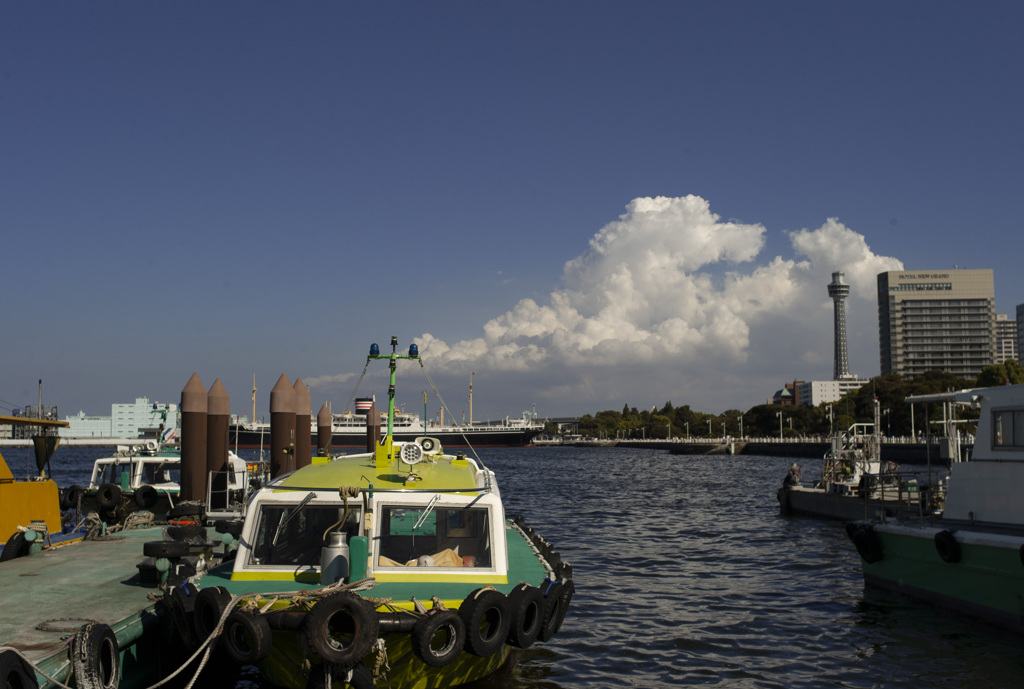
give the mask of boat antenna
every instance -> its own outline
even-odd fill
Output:
[[[402,355],[397,353],[398,338],[392,335],[391,339],[392,353],[384,355],[380,353],[379,347],[375,342],[371,345],[367,360],[368,364],[370,360],[379,359],[389,359],[390,376],[388,394],[387,430],[386,435],[377,449],[379,459],[382,452],[389,460],[393,454],[393,437],[395,406],[395,388],[397,364],[397,359],[408,359],[419,360],[418,346],[412,343],[409,347],[408,354]]]

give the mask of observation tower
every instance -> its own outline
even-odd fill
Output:
[[[834,380],[850,378],[848,366],[845,306],[845,300],[850,291],[850,286],[843,282],[844,273],[837,271],[832,273],[832,281],[828,286],[828,292],[834,303]]]

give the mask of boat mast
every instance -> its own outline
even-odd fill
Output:
[[[382,446],[389,459],[392,453],[395,404],[395,390],[397,359],[419,359],[417,344],[411,344],[407,355],[397,355],[397,348],[398,340],[396,336],[391,336],[392,353],[388,355],[380,354],[379,346],[375,343],[371,344],[370,352],[368,356],[368,361],[374,359],[389,359],[390,377],[388,395],[387,432]],[[379,454],[381,448],[377,448]]]
[[[251,420],[254,424],[256,420],[255,415],[256,393],[257,392],[255,374],[253,376],[252,401],[252,415]]]
[[[469,423],[471,427],[473,423],[473,405],[472,388],[472,384],[474,372],[471,372],[470,376],[469,393],[468,401],[469,403]]]

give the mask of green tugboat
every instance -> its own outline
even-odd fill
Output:
[[[234,558],[211,570],[197,582],[172,587],[165,599],[184,643],[191,647],[223,625],[220,649],[240,664],[257,664],[267,681],[285,687],[385,687],[404,689],[458,686],[488,676],[513,660],[514,651],[551,638],[561,626],[574,591],[572,567],[519,519],[506,516],[494,472],[472,457],[446,453],[437,440],[428,436],[401,443],[393,438],[395,378],[398,359],[420,361],[415,343],[406,354],[397,354],[397,337],[388,355],[372,344],[367,361],[388,360],[390,367],[387,432],[371,452],[313,459],[313,464],[275,478],[252,496],[244,520],[218,524],[228,542],[238,539]],[[163,554],[173,560],[173,545]]]
[[[980,408],[976,437],[969,461],[952,461],[943,513],[937,516],[920,512],[904,512],[894,519],[847,522],[847,532],[861,556],[865,583],[949,607],[1019,632],[1024,630],[1022,599],[1024,592],[1024,479],[1024,385],[1008,385],[907,398],[907,402],[966,405]]]

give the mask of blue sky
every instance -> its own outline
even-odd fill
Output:
[[[38,378],[44,379],[44,403],[97,415],[138,396],[175,402],[194,370],[208,387],[220,376],[238,413],[248,407],[253,374],[258,381],[257,414],[266,414],[268,393],[281,373],[309,382],[314,406],[347,403],[371,342],[417,341],[451,411],[461,415],[472,370],[475,419],[516,415],[534,405],[542,417],[672,403],[712,411],[757,405],[788,380],[831,378],[831,303],[825,290],[833,268],[847,272],[851,370],[865,377],[879,373],[874,275],[883,269],[994,268],[997,311],[1011,313],[1024,299],[1021,252],[1023,6],[1007,2],[588,2],[293,3],[209,2],[3,3],[0,8],[0,226],[6,260],[0,398],[6,406],[36,402]],[[425,378],[410,368],[399,379],[400,402],[419,410]],[[380,366],[359,391],[386,394]]]

